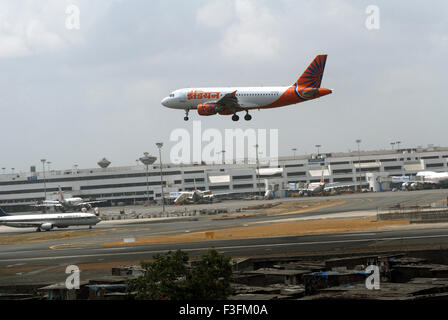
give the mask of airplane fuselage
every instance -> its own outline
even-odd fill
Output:
[[[434,183],[436,183],[435,184],[448,182],[448,172],[440,172],[426,171],[422,171],[416,174],[416,176],[421,177],[423,178],[423,182]]]
[[[309,88],[304,91],[295,85],[292,86],[262,87],[220,87],[198,88],[185,88],[176,90],[162,100],[162,104],[166,107],[174,109],[197,109],[200,104],[214,103],[222,97],[227,94],[235,92],[237,98],[240,105],[245,109],[262,109],[279,107],[294,104],[313,99],[332,93],[331,89],[317,88],[307,95],[310,90]]]
[[[75,206],[84,202],[85,201],[81,198],[77,197],[73,198],[69,198],[61,200],[44,200],[43,203],[46,204],[52,205],[53,204],[63,204]]]
[[[34,227],[41,228],[45,230],[49,230],[55,227],[60,228],[65,228],[71,226],[93,226],[102,220],[93,214],[87,213],[62,213],[60,214],[45,214],[23,215],[11,215],[0,217],[0,225],[19,228]]]

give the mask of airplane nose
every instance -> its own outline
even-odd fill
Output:
[[[168,107],[168,97],[164,97],[166,98],[162,99],[161,104],[165,106],[166,107]]]

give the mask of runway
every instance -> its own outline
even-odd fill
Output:
[[[196,242],[192,243],[161,244],[108,248],[74,248],[53,250],[45,249],[23,250],[19,252],[14,250],[1,251],[0,260],[0,285],[5,285],[13,283],[40,283],[62,281],[66,278],[65,267],[69,265],[77,265],[81,270],[83,278],[110,274],[111,266],[138,262],[150,259],[156,254],[179,249],[186,251],[192,256],[197,256],[209,249],[213,248],[226,255],[233,257],[262,256],[269,255],[312,255],[334,253],[361,253],[365,254],[379,250],[399,250],[448,248],[448,231],[446,227],[442,228],[374,232],[365,232],[342,234],[333,234],[281,237]]]
[[[368,217],[374,215],[377,207],[389,206],[398,203],[405,203],[409,205],[429,203],[445,199],[447,192],[443,190],[431,190],[427,191],[354,194],[327,198],[333,200],[341,200],[338,205],[295,214],[279,215],[250,215],[236,219],[218,216],[192,217],[184,217],[173,222],[157,222],[133,220],[99,223],[92,231],[85,228],[73,228],[42,233],[29,232],[33,229],[22,230],[2,227],[0,234],[0,285],[15,283],[45,283],[62,281],[66,278],[65,267],[72,264],[80,266],[83,278],[110,274],[110,267],[151,259],[155,254],[180,249],[186,251],[192,256],[197,256],[212,248],[232,257],[240,257],[274,255],[303,255],[351,252],[366,253],[381,249],[390,250],[443,247],[448,246],[448,230],[444,224],[425,226],[399,226],[389,231],[372,231],[263,237],[240,239],[210,240],[170,243],[144,244],[132,244],[137,238],[158,236],[163,237],[215,230],[229,230],[233,228],[250,227],[258,225],[270,225],[283,222],[315,220],[325,218],[333,221],[356,217]],[[317,198],[281,199],[281,201],[309,201]],[[110,243],[116,241],[126,244],[105,247],[103,243]],[[240,205],[231,202],[226,205]]]

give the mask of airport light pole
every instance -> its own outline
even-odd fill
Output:
[[[227,151],[223,150],[221,151],[222,155],[222,164],[225,164],[225,152]]]
[[[361,139],[357,139],[356,142],[358,145],[358,168],[359,172],[358,177],[358,189],[360,192],[361,188],[361,175],[360,158],[360,147]]]
[[[5,173],[5,171],[6,167],[2,167],[3,173],[4,175]]]
[[[163,148],[163,143],[161,142],[156,143],[157,148],[158,146],[159,151],[160,169],[161,187],[162,204],[163,208],[163,215],[165,212],[165,201],[164,196],[163,179],[162,165],[161,150],[162,146]]]
[[[401,141],[396,141],[397,146],[397,150],[399,153],[399,146],[401,143]],[[403,160],[403,165],[401,167],[401,176],[403,176],[403,168],[404,162]]]
[[[135,193],[134,201],[134,205],[136,205],[137,194],[137,190]],[[139,162],[141,160],[138,159],[134,160],[136,161],[136,165],[138,168]],[[148,189],[148,186],[147,187]]]
[[[294,156],[294,160],[296,158],[296,154],[297,148],[292,148],[292,149]]]
[[[42,164],[43,168],[43,172],[44,186],[44,200],[46,200],[46,184],[45,169],[45,165],[46,159],[41,159]]]
[[[321,146],[322,145],[318,144],[314,146],[317,148],[317,156],[321,155],[320,154],[319,149]]]
[[[390,143],[391,145],[393,151],[394,149],[395,142],[392,142]]]
[[[261,196],[260,183],[259,179],[260,179],[259,159],[258,154],[258,149],[259,145],[257,144],[255,145],[256,151],[256,163],[257,169],[256,173],[257,181],[257,187],[259,195]]]

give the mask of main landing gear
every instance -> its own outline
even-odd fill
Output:
[[[244,118],[246,121],[250,121],[252,118],[252,117],[248,112],[247,110],[246,112],[246,116],[245,114]],[[232,117],[233,122],[234,121],[238,121],[239,120],[239,116],[236,114],[235,113]]]
[[[184,118],[184,121],[188,121],[189,119],[188,115],[189,113],[189,109],[185,109],[185,114],[186,114]]]

